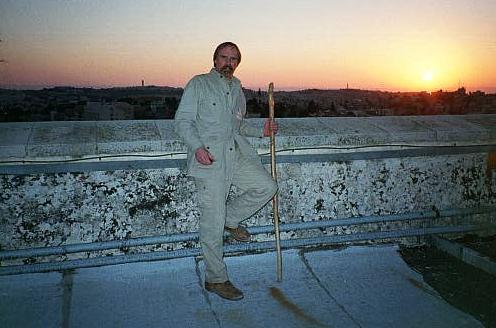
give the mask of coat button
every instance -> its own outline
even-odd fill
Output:
[[[214,102],[213,105],[214,106],[217,104]]]
[[[232,151],[234,149],[232,147],[228,150]]]

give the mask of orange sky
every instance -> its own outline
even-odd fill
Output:
[[[218,43],[230,39],[241,47],[243,59],[236,73],[246,87],[266,89],[268,82],[273,81],[277,90],[313,88],[335,89],[344,87],[393,91],[452,90],[464,85],[469,90],[496,91],[496,1],[489,0],[431,1],[362,0],[334,1],[255,1],[187,0],[161,1],[101,0],[71,1],[1,0],[0,7],[0,58],[7,62],[0,63],[0,87],[14,88],[65,85],[103,87],[140,85],[143,78],[148,85],[183,86],[193,75],[208,71],[212,65],[212,51]]]

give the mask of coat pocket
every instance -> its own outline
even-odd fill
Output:
[[[223,112],[220,100],[214,97],[211,97],[203,99],[199,102],[199,106],[198,115],[199,119],[204,122],[209,122],[213,123],[218,122],[221,120]]]
[[[222,173],[224,169],[225,165],[224,154],[223,150],[225,144],[221,143],[219,144],[205,144],[205,149],[214,157],[214,161],[209,165],[205,165],[200,163],[194,158],[191,164],[190,171],[191,176],[206,177]]]

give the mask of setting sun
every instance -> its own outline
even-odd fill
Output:
[[[422,75],[422,79],[425,81],[432,81],[434,77],[434,74],[432,70],[425,70]]]

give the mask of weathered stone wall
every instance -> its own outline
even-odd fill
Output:
[[[455,120],[458,131],[449,138],[448,128],[437,130],[432,126],[449,126],[445,118],[428,118],[425,125],[418,126],[419,118],[395,119],[402,124],[392,124],[391,118],[378,119],[346,120],[333,119],[333,126],[325,124],[331,120],[281,120],[279,148],[308,147],[312,149],[289,152],[293,154],[304,153],[305,161],[295,162],[282,160],[278,165],[280,216],[283,223],[338,219],[352,217],[406,213],[432,209],[471,208],[496,204],[496,174],[489,164],[487,151],[438,155],[430,153],[424,156],[386,156],[382,158],[321,161],[314,155],[329,153],[354,153],[365,158],[371,150],[397,149],[399,143],[426,147],[456,143],[467,144],[475,137],[474,145],[494,144],[494,116],[481,117],[477,116]],[[0,168],[15,165],[19,174],[0,174],[0,248],[4,250],[99,241],[197,231],[199,215],[194,184],[186,175],[183,167],[149,169],[52,173],[44,173],[44,164],[38,164],[39,173],[24,174],[22,165],[5,163]],[[57,125],[48,128],[46,124],[42,128],[53,136],[44,140],[45,153],[29,155],[30,144],[25,145],[23,154],[13,154],[21,147],[13,142],[8,149],[9,143],[1,133],[3,160],[43,158],[48,160],[54,152],[49,149],[65,141],[56,138]],[[349,233],[370,229],[384,229],[412,227],[419,223],[403,222],[360,226],[330,228],[324,231],[303,231],[282,233],[282,238],[291,238],[340,233]],[[150,149],[149,143],[141,143],[140,147],[152,152],[184,150],[167,123],[168,138],[159,135],[150,142],[161,145],[162,149]],[[112,147],[108,145],[105,153],[112,154],[136,153],[135,142],[142,134],[135,134]],[[158,245],[133,249],[103,251],[98,254],[111,254],[149,250],[166,250],[197,246],[193,241],[170,245]],[[271,224],[269,205],[245,223],[250,226]],[[262,153],[267,145],[267,140],[252,140]],[[72,136],[70,140],[77,140],[78,156],[91,156],[91,152],[81,155],[81,140]],[[57,153],[58,158],[70,156],[72,144],[66,145],[68,151]],[[318,149],[323,146],[350,147],[345,149]],[[6,130],[27,129],[21,125],[11,126]],[[266,240],[270,236],[258,235],[255,240]],[[340,134],[335,131],[344,126],[348,128]],[[491,216],[483,216],[479,220],[493,220]],[[137,122],[141,131],[146,130],[141,122]],[[489,122],[477,126],[472,122]],[[256,120],[252,123],[260,125],[261,121]],[[89,256],[78,254],[69,257]],[[117,141],[124,137],[114,136]],[[320,126],[317,130],[312,122]]]

